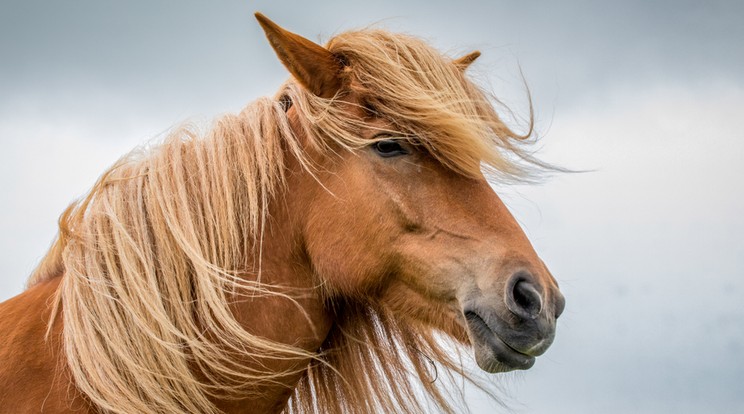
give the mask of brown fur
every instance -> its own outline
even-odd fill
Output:
[[[133,152],[107,171],[86,197],[61,215],[59,237],[32,277],[27,291],[0,305],[0,332],[5,333],[0,346],[0,406],[16,412],[206,413],[211,412],[425,412],[429,403],[444,411],[453,411],[457,403],[442,386],[444,378],[466,374],[454,349],[470,344],[475,337],[462,309],[467,302],[485,303],[509,322],[508,332],[533,341],[519,349],[536,356],[547,348],[562,301],[557,286],[512,217],[485,180],[480,168],[489,168],[503,178],[523,176],[529,170],[520,160],[541,165],[523,150],[521,139],[501,122],[486,95],[464,77],[462,70],[476,55],[454,61],[442,56],[415,38],[375,30],[340,34],[323,49],[258,17],[278,55],[294,76],[275,100],[261,99],[240,113],[219,119],[206,137],[181,128],[152,150]],[[540,309],[541,332],[518,322],[503,300],[508,279],[518,271],[531,273],[546,305]],[[397,139],[409,154],[389,159],[380,157],[369,145],[389,139]],[[504,369],[494,361],[483,369]]]

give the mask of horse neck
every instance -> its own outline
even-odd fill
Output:
[[[234,305],[235,317],[242,325],[248,331],[275,341],[300,347],[307,351],[316,351],[325,339],[332,324],[332,318],[326,308],[319,288],[308,263],[303,257],[300,246],[288,232],[283,231],[282,227],[287,227],[288,221],[272,215],[262,247],[260,271],[260,282],[271,289],[277,291],[283,295],[262,295],[239,300]]]
[[[240,322],[244,319],[253,321],[258,313],[263,324],[254,325],[250,324],[243,325],[248,329],[259,327],[282,338],[281,342],[298,345],[309,351],[317,350],[327,335],[332,323],[331,313],[325,307],[319,280],[314,273],[310,260],[307,256],[304,244],[304,219],[305,207],[317,186],[315,179],[303,167],[301,162],[294,157],[291,151],[285,150],[284,154],[287,183],[270,202],[259,253],[247,255],[254,258],[250,268],[260,269],[260,281],[270,286],[287,287],[286,293],[295,300],[290,300],[280,296],[268,297],[259,312],[252,301],[239,303],[236,309],[236,317]],[[303,130],[298,124],[296,113],[291,108],[288,114],[293,132],[299,135],[300,141],[304,140]],[[268,312],[269,308],[278,312]]]
[[[305,199],[309,196],[306,192],[308,176],[296,160],[289,158],[287,164],[289,170],[287,187],[270,205],[259,259],[254,256],[254,262],[260,259],[260,281],[267,286],[276,287],[292,299],[282,295],[248,296],[234,302],[232,306],[235,318],[247,331],[270,340],[298,347],[306,351],[315,352],[321,347],[333,324],[332,314],[326,309],[318,280],[314,276],[311,265],[304,252],[302,232],[302,206]],[[311,360],[294,360],[288,361],[265,360],[262,364],[279,372],[300,371],[296,374],[283,377],[280,384],[260,390],[261,400],[234,400],[218,402],[218,407],[227,412],[276,412],[282,410],[297,383],[303,376],[302,370]],[[253,262],[251,268],[258,268]]]
[[[331,328],[332,320],[328,312],[324,309],[323,302],[312,282],[311,275],[302,269],[292,265],[293,260],[286,256],[275,254],[275,243],[269,242],[265,245],[261,279],[266,284],[277,285],[288,288],[287,292],[294,300],[278,296],[264,296],[248,300],[242,300],[233,304],[233,311],[236,319],[247,331],[272,341],[294,346],[310,352],[318,351]],[[272,359],[260,362],[262,367],[278,372],[295,372],[295,374],[285,375],[274,384],[263,386],[259,389],[251,388],[249,396],[244,399],[232,399],[215,402],[224,413],[245,413],[254,412],[277,413],[283,410],[295,387],[304,374],[304,369],[310,362],[310,358],[279,361]]]

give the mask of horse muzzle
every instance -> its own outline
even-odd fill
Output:
[[[463,301],[462,312],[470,340],[473,347],[476,361],[480,368],[487,372],[492,373],[529,369],[534,365],[536,357],[542,355],[552,344],[555,334],[557,317],[561,314],[565,306],[565,301],[562,295],[555,289],[548,295],[528,272],[521,271],[513,274],[505,284],[503,294],[495,298],[480,292],[471,294]]]

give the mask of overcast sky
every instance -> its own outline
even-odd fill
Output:
[[[514,411],[522,413],[744,413],[744,79],[744,2],[630,1],[617,2],[437,1],[379,1],[360,6],[350,2],[226,1],[2,1],[0,11],[0,301],[21,292],[26,278],[55,235],[55,220],[67,204],[87,190],[103,170],[126,151],[185,120],[207,120],[220,113],[236,111],[258,96],[274,93],[287,75],[266,43],[252,13],[259,10],[287,28],[319,42],[343,30],[372,24],[425,37],[441,51],[455,56],[477,48],[484,53],[471,72],[520,114],[527,106],[520,68],[533,94],[544,160],[593,172],[557,176],[536,187],[497,187],[562,286],[568,302],[553,348],[529,372],[505,376]],[[488,412],[488,405],[475,400],[473,412]]]

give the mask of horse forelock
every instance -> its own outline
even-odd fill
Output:
[[[496,111],[495,105],[511,113],[501,102],[468,78],[462,67],[418,38],[381,30],[363,30],[343,33],[328,41],[328,49],[347,65],[345,73],[351,90],[363,100],[360,104],[376,116],[389,120],[401,136],[407,138],[414,144],[422,146],[443,165],[466,176],[479,177],[484,169],[503,180],[516,181],[531,180],[538,177],[541,171],[550,167],[532,156],[529,148],[533,143],[533,120],[531,104],[525,133],[517,133],[505,123]],[[343,126],[350,121],[344,113],[340,113],[331,105],[322,105],[325,100],[304,92],[303,97],[316,102],[306,106],[306,116],[313,120],[317,135],[332,133],[331,138],[353,147],[365,146],[369,143],[353,135],[354,128]]]

